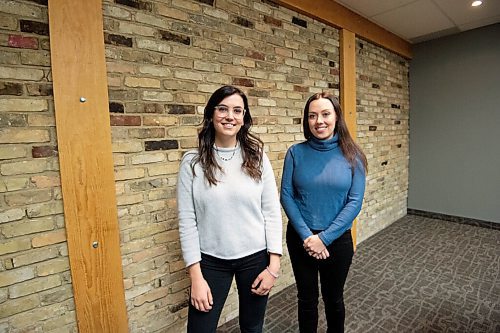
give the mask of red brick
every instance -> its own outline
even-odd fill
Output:
[[[265,60],[265,54],[252,50],[247,50],[247,56],[254,59],[261,60]]]
[[[25,37],[18,35],[9,35],[8,44],[11,47],[17,48],[38,49],[38,39],[33,37]]]
[[[250,87],[254,87],[254,83],[253,80],[248,79],[244,78],[233,78],[233,85],[236,85]]]
[[[273,18],[269,16],[264,16],[264,22],[268,24],[273,25],[277,27],[281,27],[282,26],[282,22],[280,20]]]
[[[58,150],[57,146],[34,146],[32,149],[32,157],[35,158],[41,158],[45,157],[58,156]]]
[[[299,92],[309,92],[309,88],[307,87],[296,85],[294,85],[294,91]]]
[[[330,70],[330,74],[335,75],[339,75],[339,70],[336,68],[331,68]],[[361,76],[363,76],[362,74]]]
[[[370,81],[369,77],[365,75],[360,75],[359,78],[360,80],[365,81]]]
[[[115,115],[111,115],[110,118],[110,122],[111,126],[140,126],[141,124],[141,117],[139,116],[135,116]]]

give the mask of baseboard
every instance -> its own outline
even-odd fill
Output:
[[[407,210],[407,214],[443,220],[453,222],[470,225],[491,229],[500,230],[500,223],[486,221],[470,218],[463,217],[450,215],[419,210],[408,208]]]

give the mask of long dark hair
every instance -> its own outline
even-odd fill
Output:
[[[198,136],[198,156],[193,159],[192,167],[194,173],[194,165],[200,162],[205,177],[210,185],[217,185],[216,172],[218,170],[222,171],[221,167],[217,162],[214,153],[213,148],[215,141],[215,129],[213,123],[213,118],[215,107],[224,99],[229,96],[236,94],[243,98],[245,112],[242,126],[237,135],[237,139],[240,144],[243,159],[242,168],[244,172],[257,181],[261,180],[262,174],[261,165],[262,167],[263,146],[263,142],[257,137],[248,131],[253,124],[246,95],[239,89],[233,86],[223,86],[215,91],[210,97],[204,110],[204,117],[201,130]]]
[[[344,118],[344,115],[340,105],[336,97],[326,91],[321,93],[317,93],[311,96],[307,101],[304,109],[303,118],[303,129],[304,135],[307,140],[311,139],[313,135],[309,127],[308,119],[309,113],[309,109],[311,102],[322,98],[327,99],[331,102],[334,108],[336,116],[336,120],[335,131],[338,135],[339,141],[339,145],[345,158],[347,159],[350,164],[353,172],[357,164],[357,159],[359,159],[363,165],[365,172],[368,172],[367,158],[359,146],[355,143],[350,134]]]

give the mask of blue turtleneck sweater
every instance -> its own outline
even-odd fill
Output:
[[[294,145],[288,150],[284,164],[281,188],[281,203],[292,225],[303,241],[313,234],[312,230],[321,231],[318,235],[325,245],[329,245],[351,227],[353,221],[361,209],[365,188],[365,169],[359,160],[353,174],[350,164],[343,155],[338,142],[338,134],[327,140],[319,140],[314,137],[304,142]]]

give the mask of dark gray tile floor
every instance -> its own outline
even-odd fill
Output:
[[[359,245],[352,264],[345,290],[346,316],[346,333],[389,332],[463,332],[500,333],[500,230],[411,215],[408,215]],[[296,316],[296,291],[294,284],[270,298],[264,331],[269,333],[298,332]],[[218,328],[218,333],[239,332],[237,318]],[[320,323],[318,332],[326,332],[323,309],[320,305]]]

